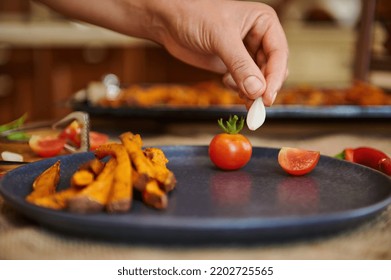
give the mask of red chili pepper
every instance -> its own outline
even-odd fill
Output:
[[[386,174],[391,175],[391,159],[389,158],[385,158],[380,161],[380,171],[381,171]]]
[[[388,175],[391,175],[391,159],[383,152],[379,150],[369,147],[360,147],[356,148],[348,148],[335,157],[363,165],[367,166],[380,171]]]

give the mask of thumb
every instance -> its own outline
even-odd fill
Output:
[[[260,69],[250,55],[240,38],[236,40],[232,40],[229,42],[220,46],[220,49],[217,50],[219,56],[227,68],[229,73],[226,77],[226,81],[231,82],[231,87],[234,87],[232,80],[236,84],[236,88],[250,99],[255,99],[263,95],[266,88],[266,81]]]

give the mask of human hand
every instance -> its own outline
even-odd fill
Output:
[[[221,0],[194,0],[190,1],[178,0],[170,1],[157,1],[156,5],[163,6],[158,8],[161,22],[164,26],[154,39],[164,45],[171,54],[179,59],[192,65],[212,71],[225,74],[223,80],[225,84],[237,90],[239,94],[245,101],[248,108],[256,98],[262,96],[265,106],[271,106],[278,92],[287,76],[288,46],[286,38],[277,16],[272,8],[264,4],[252,2]]]
[[[275,12],[270,6],[261,3],[253,2],[225,0],[172,0],[168,1],[156,0],[101,0],[97,2],[93,0],[37,0],[66,15],[128,35],[152,40],[163,45],[171,54],[183,61],[195,66],[223,74],[225,84],[238,90],[239,95],[245,100],[248,108],[256,98],[262,96],[265,106],[271,106],[287,75],[288,46],[285,35]]]

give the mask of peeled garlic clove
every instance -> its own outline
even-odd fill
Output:
[[[255,130],[259,128],[264,123],[266,116],[266,112],[265,107],[263,103],[262,97],[260,97],[255,100],[249,110],[247,116],[246,122],[249,129],[254,131]]]
[[[2,159],[5,161],[24,162],[23,161],[23,156],[17,153],[15,153],[7,151],[3,151],[1,154]]]

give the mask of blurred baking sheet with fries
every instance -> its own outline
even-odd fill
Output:
[[[114,92],[102,82],[92,82],[84,89],[76,93],[71,100],[71,105],[74,110],[82,110],[88,112],[92,116],[101,116],[106,115],[124,117],[172,119],[193,120],[212,120],[234,114],[244,116],[247,111],[237,93],[214,81],[207,81],[189,85],[175,84],[153,84],[145,85],[137,84],[119,88]],[[347,88],[322,88],[304,85],[284,88],[280,91],[273,106],[267,109],[267,118],[323,118],[327,119],[344,118],[348,119],[355,118],[391,118],[391,94],[376,86],[366,83],[357,81]]]

